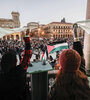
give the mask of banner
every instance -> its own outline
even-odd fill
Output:
[[[8,34],[19,32],[24,31],[28,28],[16,28],[12,29],[4,28],[0,28],[0,38],[1,38],[6,35],[10,35]]]

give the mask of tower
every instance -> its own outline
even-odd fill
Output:
[[[14,22],[14,26],[15,28],[19,28],[20,27],[20,23],[19,16],[20,16],[19,12],[12,12],[11,15],[12,13],[12,18]]]

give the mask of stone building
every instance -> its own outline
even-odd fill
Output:
[[[65,19],[64,19],[62,20],[60,21],[62,22],[52,22],[44,26],[42,27],[44,28],[42,28],[44,32],[47,36],[47,37],[60,38],[66,38],[73,37],[73,25],[74,24],[65,22]],[[80,27],[78,27],[78,34],[77,32],[78,36],[79,37],[84,37],[85,31]]]
[[[13,12],[11,13],[12,15],[12,19],[8,19],[0,18],[0,27],[3,28],[19,28],[20,27],[20,23],[19,16],[20,16],[19,12]]]
[[[46,35],[47,33],[50,37],[59,38],[63,38],[72,37],[73,35],[73,24],[72,23],[60,22],[52,22],[50,23],[43,27],[43,28],[45,32]]]
[[[27,24],[27,28],[31,29],[30,30],[30,32],[34,29],[40,28],[39,27],[39,23],[37,22],[31,22]]]
[[[73,24],[72,23],[68,23],[64,20],[66,19],[64,18],[60,21],[62,22],[52,22],[48,24],[44,25],[46,24],[39,25],[39,23],[33,22],[31,22],[27,24],[27,28],[29,28],[32,35],[32,36],[37,37],[41,37],[52,38],[50,37],[55,38],[66,38],[73,37]],[[84,32],[86,32],[79,27],[78,28],[78,36],[80,37],[84,36]]]
[[[12,12],[11,15],[12,15],[12,19],[10,19],[0,18],[0,27],[3,28],[11,28],[9,29],[15,28],[19,28],[20,27],[20,23],[19,16],[20,16],[19,12]],[[3,37],[3,39],[9,39],[7,40],[14,39],[18,39],[20,37],[20,33],[13,33],[9,35]]]
[[[85,33],[85,30],[84,30],[79,26],[77,30],[79,39],[81,37],[85,38],[84,37]]]
[[[40,37],[44,36],[42,37],[52,38],[50,37],[57,38],[64,38],[73,37],[73,25],[74,24],[65,22],[65,19],[64,19],[62,20],[60,21],[62,22],[52,22],[46,25],[39,25],[39,26],[38,30],[37,28],[33,29],[33,34],[35,31],[35,35],[36,34]]]

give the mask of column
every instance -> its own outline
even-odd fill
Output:
[[[90,34],[88,34],[85,32],[84,46],[84,54],[86,65],[86,69],[87,75],[90,75]],[[87,5],[86,16],[86,20],[89,19],[90,19],[90,0],[87,0]]]
[[[86,15],[86,19],[90,19],[90,0],[87,0],[87,8]]]

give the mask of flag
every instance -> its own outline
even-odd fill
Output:
[[[65,49],[69,48],[68,47],[68,44],[66,43],[58,43],[60,44],[48,45],[47,44],[48,53],[50,54],[55,52],[58,51]]]

